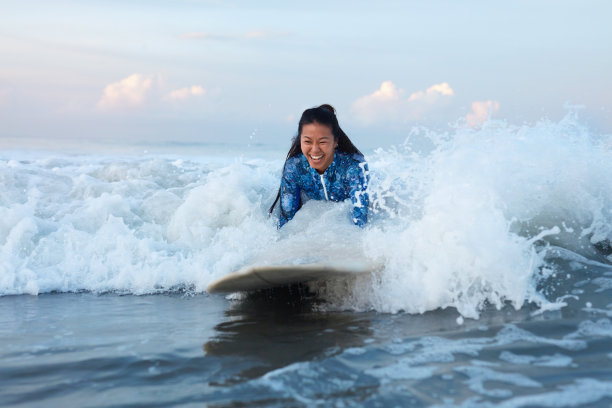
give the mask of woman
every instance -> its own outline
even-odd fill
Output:
[[[293,218],[303,203],[309,199],[339,201],[349,199],[353,202],[352,213],[352,221],[362,228],[367,222],[369,200],[367,189],[369,179],[368,168],[363,156],[340,127],[332,105],[325,105],[305,110],[298,124],[298,130],[284,164],[280,188],[277,196],[269,211],[271,214],[280,197],[279,228]]]

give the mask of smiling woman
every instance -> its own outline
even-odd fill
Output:
[[[332,162],[335,156],[335,150],[339,143],[335,140],[331,130],[328,126],[315,122],[303,125],[300,141],[302,152],[307,159],[311,167],[315,169],[319,174],[323,174]]]
[[[340,127],[332,105],[325,105],[305,110],[299,122],[297,135],[295,136],[284,165],[280,188],[276,198],[269,211],[271,214],[280,198],[279,228],[292,219],[304,202],[310,199],[340,202],[350,198],[352,202],[352,222],[362,228],[367,222],[369,200],[367,189],[369,179],[368,168],[362,153],[355,147],[346,134]]]

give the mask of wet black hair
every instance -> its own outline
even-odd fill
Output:
[[[289,159],[302,153],[300,136],[304,125],[315,123],[330,127],[335,142],[337,142],[336,150],[345,153],[363,155],[341,128],[335,113],[335,109],[330,104],[324,104],[317,107],[306,109],[301,116],[298,126],[298,130],[292,141],[292,144],[287,155],[285,162]],[[273,213],[274,208],[279,200],[281,191],[280,186],[277,195],[272,205],[269,210],[269,214]],[[281,212],[283,210],[281,204]]]

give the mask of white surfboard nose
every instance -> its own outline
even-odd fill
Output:
[[[368,262],[352,261],[343,262],[313,263],[308,264],[264,265],[246,267],[226,275],[210,283],[207,287],[207,293],[226,293],[257,290],[311,281],[321,281],[362,274],[369,273],[381,268]]]

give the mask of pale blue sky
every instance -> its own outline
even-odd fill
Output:
[[[486,113],[514,124],[531,123],[542,118],[558,120],[566,114],[565,104],[584,105],[583,120],[596,131],[612,133],[612,80],[612,1],[380,1],[320,1],[298,2],[274,1],[80,1],[1,1],[0,24],[0,148],[14,145],[38,147],[41,137],[46,143],[61,145],[67,138],[90,144],[100,140],[108,142],[177,141],[288,144],[302,109],[327,102],[336,106],[343,126],[359,145],[368,148],[402,142],[412,126],[423,124],[440,130],[459,120],[477,126]]]

